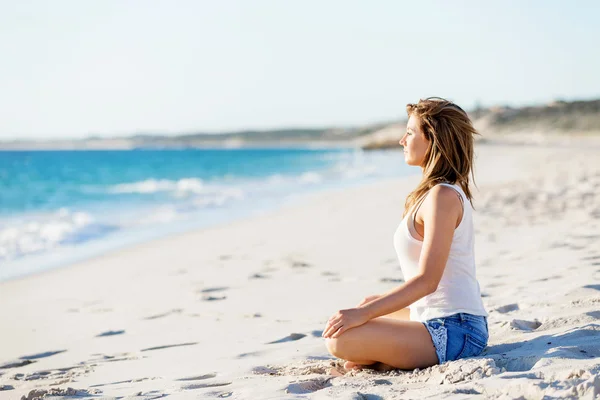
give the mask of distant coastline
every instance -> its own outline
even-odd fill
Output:
[[[356,147],[355,140],[363,136],[368,135],[387,124],[374,124],[366,127],[352,128],[283,129],[259,131],[245,131],[217,134],[205,134],[201,133],[171,136],[155,135],[134,135],[129,137],[115,138],[97,138],[54,140],[22,140],[0,141],[0,150],[123,150],[146,149],[168,149],[253,148],[313,147],[318,148]]]
[[[29,140],[0,141],[0,150],[8,151],[63,150],[107,150],[221,148],[255,148],[310,147],[314,148],[351,147],[366,149],[382,149],[399,147],[398,142],[406,126],[406,120],[365,125],[357,127],[298,128],[267,130],[250,130],[218,134],[197,133],[172,136],[159,135],[135,135],[117,138],[103,138],[93,137],[84,139],[50,140],[41,141]],[[513,141],[515,134],[536,135],[546,137],[577,135],[600,135],[600,99],[581,101],[554,101],[547,104],[517,108],[502,106],[475,109],[468,113],[478,131],[483,134],[484,139]]]
[[[330,141],[261,141],[257,140],[253,141],[237,143],[234,145],[226,143],[205,141],[191,145],[188,144],[172,143],[157,145],[153,144],[140,144],[132,141],[122,140],[118,141],[110,139],[102,140],[91,142],[84,139],[82,140],[58,141],[40,142],[42,141],[30,142],[0,143],[0,151],[117,151],[146,150],[179,150],[200,149],[204,150],[217,149],[250,149],[254,148],[267,149],[272,148],[276,149],[293,148],[304,149],[353,148],[358,147],[351,141],[340,141],[336,142]]]

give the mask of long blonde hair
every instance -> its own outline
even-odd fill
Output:
[[[423,177],[417,188],[408,195],[405,204],[403,218],[414,204],[434,186],[439,183],[444,182],[459,184],[473,206],[472,197],[469,187],[469,172],[474,177],[473,167],[474,149],[474,136],[479,134],[474,128],[470,119],[464,110],[450,101],[436,97],[431,97],[426,99],[422,99],[416,104],[407,104],[406,108],[408,116],[419,117],[420,128],[425,137],[430,142],[424,157],[423,168]]]

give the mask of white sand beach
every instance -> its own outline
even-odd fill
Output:
[[[326,373],[336,360],[328,354],[321,333],[327,319],[338,309],[353,307],[365,296],[384,292],[403,281],[391,237],[401,218],[405,197],[418,181],[418,176],[314,195],[300,203],[268,214],[216,228],[188,233],[139,245],[79,264],[0,284],[0,399],[34,398],[38,395],[78,396],[96,398],[176,399],[217,398],[250,399],[374,399],[463,398],[539,399],[544,398],[592,398],[600,396],[600,147],[597,142],[582,140],[547,144],[477,144],[475,214],[477,272],[490,324],[490,344],[481,356],[414,371],[353,371],[337,378]]]

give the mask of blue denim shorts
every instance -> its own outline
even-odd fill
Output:
[[[478,316],[466,313],[460,313],[445,317],[431,319],[423,322],[430,334],[438,357],[439,364],[446,362],[468,357],[472,357],[480,355],[487,345],[489,336],[487,318],[483,316]]]

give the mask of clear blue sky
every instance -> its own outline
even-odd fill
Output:
[[[404,118],[404,104],[432,95],[450,98],[465,108],[472,108],[478,100],[484,105],[503,104],[519,105],[546,102],[556,98],[571,99],[600,97],[600,1],[404,1],[298,0],[131,1],[117,0],[87,1],[54,1],[0,0],[0,140],[22,138],[55,138],[128,135],[140,132],[161,133],[215,132],[251,128],[351,125]]]

